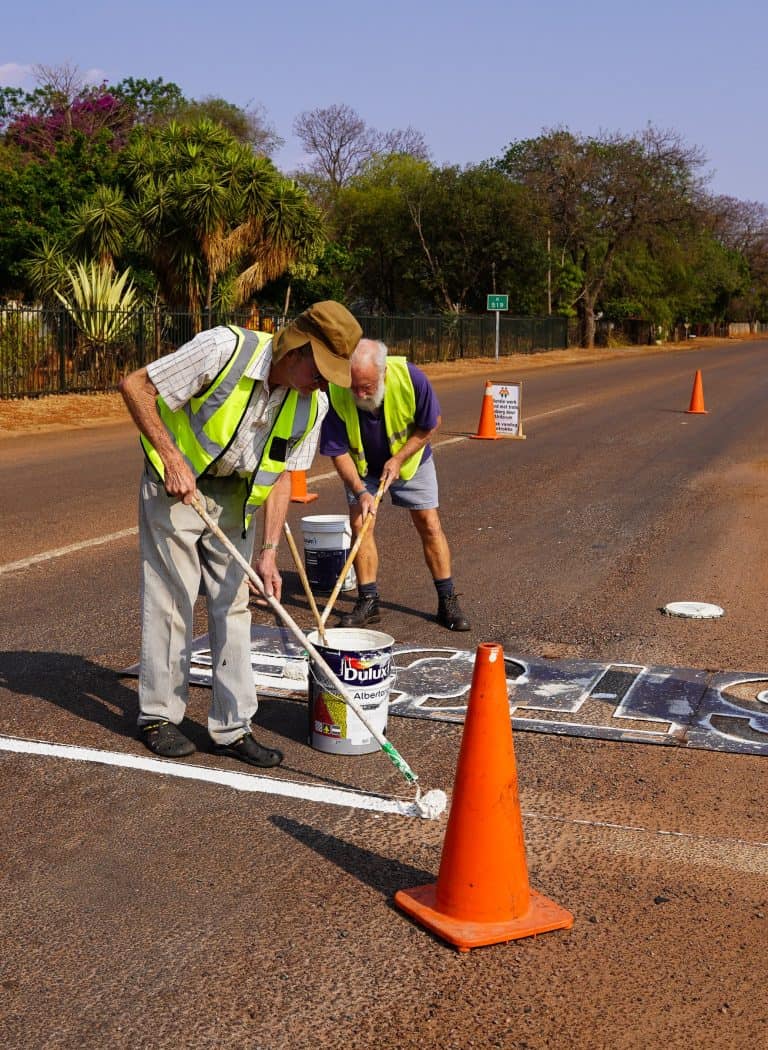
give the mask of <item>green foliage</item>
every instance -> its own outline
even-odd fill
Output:
[[[116,168],[116,156],[102,144],[90,142],[83,135],[76,135],[71,142],[61,143],[47,160],[27,159],[17,147],[0,145],[0,291],[15,290],[18,298],[31,291],[25,268],[25,261],[43,237],[64,242],[67,238],[68,218],[95,190],[99,184],[113,179]]]
[[[138,296],[127,270],[120,274],[115,274],[111,268],[93,262],[87,265],[78,262],[73,269],[67,267],[66,274],[69,285],[69,297],[55,289],[54,294],[67,310],[77,327],[91,344],[101,347],[114,343],[123,331],[131,322],[131,312],[138,303]]]
[[[537,138],[512,143],[496,166],[531,194],[538,212],[551,233],[554,245],[581,275],[581,285],[574,300],[581,323],[583,345],[592,345],[596,310],[602,295],[622,269],[627,275],[633,259],[640,259],[646,251],[657,259],[675,237],[684,237],[695,222],[695,202],[702,188],[694,172],[703,161],[698,151],[684,146],[677,135],[649,127],[638,136],[610,135],[581,139],[562,127]]]
[[[131,239],[150,260],[165,301],[201,317],[203,309],[209,314],[216,302],[238,306],[263,285],[296,264],[313,258],[322,244],[322,221],[306,194],[297,184],[282,177],[268,160],[257,155],[218,124],[205,119],[190,127],[176,122],[136,133],[121,162],[121,177],[126,205],[132,212]]]
[[[330,218],[337,240],[361,265],[354,291],[373,310],[403,312],[412,310],[485,311],[485,297],[495,283],[510,295],[512,310],[523,312],[541,311],[545,293],[546,259],[528,208],[526,192],[490,166],[436,168],[409,155],[395,154],[375,157],[359,175],[338,191]]]
[[[184,104],[185,100],[180,88],[173,82],[164,82],[162,78],[149,79],[127,77],[111,88],[112,94],[129,104],[135,115],[136,122],[140,124],[157,123],[168,119]]]

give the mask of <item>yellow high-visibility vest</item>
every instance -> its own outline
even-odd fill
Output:
[[[402,356],[387,357],[383,407],[385,427],[390,451],[394,455],[403,447],[415,429],[416,396],[414,386],[407,365],[407,359]],[[331,403],[345,425],[350,454],[361,477],[367,476],[368,466],[363,447],[358,410],[350,390],[330,383],[329,392]],[[407,481],[414,475],[422,460],[424,449],[423,447],[403,461],[399,477]]]
[[[182,455],[197,478],[203,477],[229,447],[248,407],[258,381],[246,374],[271,340],[270,334],[229,326],[237,339],[233,353],[208,387],[176,411],[171,410],[161,396],[156,401],[159,414]],[[304,397],[294,390],[289,390],[284,399],[263,449],[258,466],[248,479],[248,492],[243,508],[244,529],[248,528],[254,510],[263,504],[284,469],[288,456],[305,438],[315,424],[318,411],[316,392]],[[146,456],[160,479],[164,480],[164,465],[154,447],[143,434],[141,441]]]

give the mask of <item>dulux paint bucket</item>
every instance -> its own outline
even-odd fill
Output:
[[[331,593],[348,556],[351,544],[351,530],[349,518],[343,515],[316,515],[301,517],[305,566],[308,579],[313,592],[322,593]],[[342,585],[342,591],[348,591],[356,587],[355,567],[351,567]]]
[[[364,629],[335,628],[326,630],[326,643],[322,645],[317,631],[310,633],[308,639],[364,712],[368,721],[382,734],[386,734],[389,696],[392,680],[392,648],[395,640],[386,633]],[[379,750],[379,744],[363,723],[339,695],[338,690],[309,658],[308,715],[308,741],[315,750],[346,755],[367,754]]]

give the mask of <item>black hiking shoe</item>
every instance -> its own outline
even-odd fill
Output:
[[[440,596],[437,616],[438,623],[449,630],[462,632],[471,630],[470,624],[463,612],[459,604],[457,594],[441,597]]]
[[[251,765],[266,768],[277,766],[283,761],[283,753],[276,749],[270,749],[260,745],[250,733],[246,733],[236,741],[226,745],[219,745],[214,747],[214,753],[237,758]]]
[[[196,751],[194,743],[186,737],[176,725],[166,720],[160,720],[153,723],[140,726],[139,731],[140,738],[151,752],[161,757],[176,758],[188,756]]]
[[[338,623],[338,627],[346,628],[361,627],[374,623],[378,623],[381,619],[380,608],[380,599],[377,595],[373,597],[358,597],[352,611],[341,615]]]

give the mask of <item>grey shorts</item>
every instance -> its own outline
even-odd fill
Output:
[[[387,491],[393,505],[411,510],[422,510],[435,509],[439,506],[437,477],[433,457],[430,457],[426,462],[422,462],[413,477],[407,481],[399,480],[392,483]],[[381,480],[371,474],[360,480],[367,491],[375,496]],[[350,490],[346,489],[347,502],[351,506],[356,504],[356,498]]]

